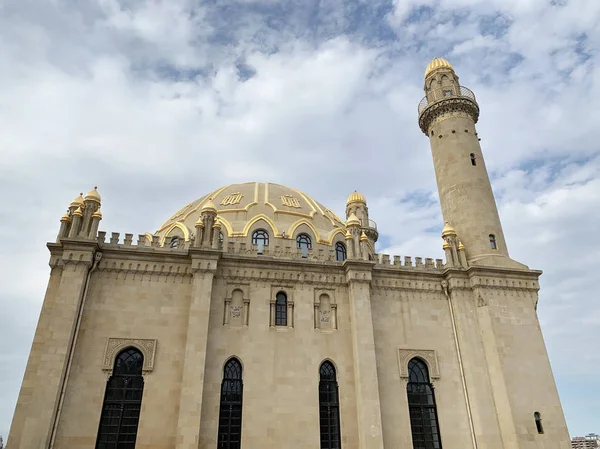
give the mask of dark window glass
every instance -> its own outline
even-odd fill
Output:
[[[223,232],[219,231],[218,238],[218,245],[219,249],[222,249],[223,247],[224,237]]]
[[[219,414],[218,437],[217,449],[239,449],[241,444],[242,399],[243,394],[242,367],[240,362],[237,359],[233,358],[226,363],[221,387],[221,394]]]
[[[256,230],[252,235],[252,244],[255,245],[259,245],[261,242],[263,246],[268,246],[269,240],[269,235],[266,230],[259,229],[261,230]]]
[[[495,236],[491,234],[490,233],[489,238],[491,249],[497,250],[497,245]]]
[[[179,244],[179,240],[178,237],[173,237],[171,240],[170,247],[173,248],[178,248]]]
[[[329,361],[324,361],[320,368],[319,395],[320,438],[321,444],[321,449],[339,449],[341,446],[339,408],[339,401],[338,386],[336,378],[336,374],[334,366]]]
[[[297,248],[301,249],[305,248],[309,251],[312,247],[312,243],[310,237],[306,234],[302,233],[304,234],[299,234],[296,239],[297,244]]]
[[[541,414],[539,412],[535,412],[534,415],[535,422],[538,433],[539,434],[543,434],[544,432],[542,424]]]
[[[136,440],[144,383],[142,375],[143,359],[141,352],[134,348],[129,348],[121,352],[116,358],[112,374],[108,380],[105,395],[101,416],[96,445],[96,449],[134,449]]]
[[[276,295],[275,310],[275,326],[287,326],[287,297],[284,292],[280,292]]]
[[[343,242],[342,244],[341,242],[337,242],[335,247],[336,251],[336,260],[338,261],[342,261],[346,260],[347,255],[346,252],[346,247]]]
[[[441,443],[434,392],[430,381],[427,367],[423,361],[417,358],[413,358],[408,364],[409,374],[409,381],[407,385],[407,392],[413,444],[413,449],[441,449]]]
[[[471,162],[473,166],[476,166],[476,159],[474,153],[471,153],[470,156]]]

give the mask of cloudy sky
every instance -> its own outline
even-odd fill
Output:
[[[442,223],[428,141],[417,126],[417,104],[422,97],[423,71],[430,59],[440,55],[452,61],[463,84],[475,91],[482,111],[478,129],[512,258],[544,271],[538,311],[571,435],[600,432],[600,300],[598,293],[600,198],[600,112],[600,2],[593,0],[239,0],[0,0],[0,237],[3,241],[0,256],[0,434],[7,434],[48,278],[48,252],[44,244],[55,239],[60,217],[73,197],[98,185],[103,198],[103,230],[134,233],[152,232],[181,206],[224,184],[254,180],[278,182],[303,190],[343,216],[346,196],[356,188],[367,197],[372,218],[380,225],[379,251],[412,256],[442,257],[440,231]]]

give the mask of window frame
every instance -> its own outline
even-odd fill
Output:
[[[339,386],[337,380],[337,373],[334,364],[328,360],[324,360],[319,367],[319,386],[318,390],[319,400],[319,420],[320,442],[320,449],[341,449],[341,430],[340,417]]]
[[[262,228],[253,231],[251,239],[252,245],[257,246],[259,245],[259,241],[262,240],[263,244],[263,246],[267,246],[269,245],[270,235],[268,231]]]
[[[237,357],[232,357],[223,365],[223,372],[219,404],[219,415],[217,429],[217,449],[240,449],[241,445],[243,410],[243,367],[241,362]]]
[[[288,296],[285,291],[280,291],[276,294],[275,305],[275,326],[288,326],[288,302],[289,304]],[[279,300],[282,299],[282,301]]]
[[[302,249],[302,244],[306,244],[307,251],[308,250],[312,250],[312,240],[309,234],[305,233],[301,233],[296,236],[296,241],[297,249]]]
[[[493,234],[489,234],[489,240],[490,246],[492,250],[497,250],[498,248],[497,240],[495,235]]]
[[[347,258],[347,250],[346,245],[342,242],[336,242],[335,246],[336,258],[337,261],[345,261]],[[344,257],[340,259],[340,253]]]
[[[408,363],[408,379],[406,390],[409,415],[411,427],[411,436],[413,443],[413,449],[442,449],[442,443],[440,431],[438,415],[434,389],[430,380],[429,369],[427,363],[419,357],[413,357]]]
[[[134,449],[136,441],[142,403],[144,386],[143,370],[144,358],[143,352],[136,347],[130,346],[121,350],[115,358],[112,373],[107,382],[98,429],[95,447],[97,449]],[[138,359],[133,361],[135,366],[127,365],[129,360],[134,356]],[[117,420],[116,429],[113,422]]]

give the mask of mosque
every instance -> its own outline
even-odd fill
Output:
[[[57,240],[47,245],[50,252],[50,277],[8,439],[7,449],[262,449],[266,448],[375,449],[570,449],[570,440],[536,312],[540,272],[510,258],[475,126],[480,110],[473,91],[462,86],[450,62],[436,57],[425,71],[425,96],[418,106],[419,129],[429,138],[445,226],[441,234],[445,260],[375,253],[378,229],[371,218],[365,197],[356,191],[349,195],[344,219],[308,195],[293,188],[266,182],[248,182],[219,188],[182,207],[153,234],[109,234],[99,231],[102,199],[96,189],[74,199],[60,222]]]

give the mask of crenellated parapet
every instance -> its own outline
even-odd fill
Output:
[[[404,257],[397,255],[391,256],[387,254],[378,254],[376,257],[376,267],[390,267],[402,269],[434,271],[440,271],[446,268],[442,259],[425,258],[421,257],[415,257],[413,262],[413,256],[404,256]]]

